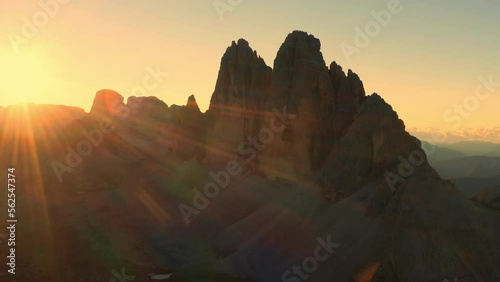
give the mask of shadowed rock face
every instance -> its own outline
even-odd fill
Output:
[[[274,64],[274,69],[269,68],[245,40],[240,40],[229,47],[222,59],[216,86],[207,115],[207,144],[209,155],[214,158],[222,157],[229,158],[246,157],[257,164],[264,173],[271,177],[291,178],[310,175],[321,167],[336,140],[353,120],[356,112],[364,100],[365,94],[362,82],[356,74],[349,70],[347,76],[335,62],[331,64],[330,70],[326,65],[320,50],[320,41],[313,36],[301,31],[296,31],[288,35],[278,52]],[[276,119],[275,111],[294,119],[292,123],[287,124],[286,128],[274,132],[265,146],[254,145],[255,139],[259,137],[261,129],[270,127],[270,122]],[[255,158],[249,153],[252,148],[259,155]],[[279,123],[275,125],[281,127]]]
[[[223,156],[232,158],[236,157],[236,151],[239,144],[250,136],[255,136],[259,129],[259,117],[263,110],[264,104],[268,97],[272,70],[256,52],[251,49],[247,41],[240,39],[228,48],[222,58],[219,72],[215,89],[211,99],[208,115],[209,122],[208,127],[208,141],[209,157],[216,158]]]
[[[139,140],[151,142],[149,146],[153,144],[163,146],[165,152],[175,153],[180,159],[187,160],[194,158],[201,162],[204,159],[206,150],[206,124],[204,115],[201,112],[193,95],[189,96],[186,106],[181,106],[173,105],[170,107],[161,100],[155,97],[129,97],[126,104],[123,103],[124,98],[117,92],[110,90],[101,90],[97,92],[91,111],[89,114],[94,120],[108,120],[114,127],[119,135],[132,143],[141,142]],[[142,145],[147,146],[143,141]]]
[[[364,99],[365,93],[361,80],[350,69],[346,77],[340,66],[332,63],[329,70],[326,65],[320,50],[320,41],[313,36],[301,31],[296,31],[288,35],[278,52],[274,64],[271,96],[267,103],[267,110],[278,109],[282,111],[285,107],[287,113],[296,117],[284,131],[276,134],[276,138],[269,146],[269,152],[265,152],[260,166],[272,177],[278,175],[285,179],[295,175],[304,176],[310,175],[321,167],[332,147],[345,129],[353,120],[354,116]]]
[[[186,106],[181,109],[175,124],[177,128],[175,136],[178,144],[177,156],[185,160],[195,158],[201,162],[204,158],[206,154],[206,129],[204,117],[198,106],[194,95],[191,95],[188,99]]]
[[[367,97],[357,113],[355,121],[349,125],[343,134],[334,145],[322,170],[325,183],[322,184],[330,200],[337,201],[352,194],[376,177],[383,175],[387,171],[391,171],[399,156],[407,158],[410,153],[415,152],[424,157],[424,153],[420,148],[420,142],[405,131],[404,125],[392,108],[377,93]],[[424,158],[421,162],[427,162]]]
[[[315,37],[304,32],[296,31],[288,35],[278,52],[274,63],[272,87],[272,93],[269,102],[269,108],[287,106],[289,113],[297,114],[302,103],[303,99],[318,98],[315,102],[319,102],[319,97],[310,97],[319,94],[319,90],[323,89],[331,95],[333,91],[331,83],[326,82],[327,78],[327,70],[320,48],[320,41]],[[320,82],[329,84],[328,86],[320,87]]]
[[[330,66],[329,72],[334,89],[335,109],[335,117],[333,121],[333,132],[334,138],[338,138],[342,133],[346,126],[352,122],[357,111],[361,106],[365,99],[365,93],[363,85],[358,75],[348,69],[347,77],[340,66],[335,63],[337,62],[332,62]]]
[[[162,121],[168,121],[167,112],[168,114],[168,105],[164,102],[156,97],[152,96],[153,97],[138,97],[132,96],[127,99],[127,106],[130,110],[131,116],[138,116],[142,118],[154,119]]]
[[[335,108],[335,99],[332,84],[322,55],[320,51],[320,41],[308,33],[296,31],[288,35],[278,52],[274,64],[271,97],[268,102],[268,110],[277,109],[281,111],[285,108],[287,113],[295,116],[289,127],[282,132],[276,134],[276,138],[269,146],[269,152],[265,152],[262,162],[263,171],[273,171],[269,176],[279,175],[283,178],[288,178],[296,175],[303,176],[310,175],[321,160],[322,150],[326,149],[325,142],[334,142],[328,138],[332,130],[331,123]]]

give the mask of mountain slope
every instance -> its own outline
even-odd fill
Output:
[[[113,278],[112,271],[124,268],[139,281],[149,281],[151,273],[174,273],[170,281],[418,281],[442,281],[456,277],[458,281],[497,281],[500,277],[499,212],[471,201],[449,181],[443,179],[429,164],[419,140],[409,134],[394,109],[378,94],[366,95],[361,79],[349,69],[346,73],[334,62],[327,66],[322,56],[320,40],[309,34],[296,30],[288,35],[279,50],[271,70],[244,39],[232,43],[223,57],[209,112],[201,114],[193,95],[184,106],[169,106],[154,97],[131,97],[125,102],[123,96],[112,90],[97,91],[91,112],[71,119],[61,127],[56,123],[47,125],[46,136],[28,134],[28,138],[45,145],[29,151],[34,158],[26,158],[13,139],[9,139],[9,164],[34,173],[18,175],[19,216],[24,222],[18,233],[19,281],[108,281]],[[54,160],[68,167],[61,182],[53,168]],[[3,247],[0,251],[0,263],[5,264],[7,256]],[[71,165],[76,153],[81,154],[80,163]],[[0,181],[7,182],[3,173]]]

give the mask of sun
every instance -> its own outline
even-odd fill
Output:
[[[39,54],[29,53],[23,53],[15,54],[13,52],[4,54],[0,53],[0,104],[13,104],[21,102],[37,102],[46,92],[49,85],[49,70],[44,57]]]

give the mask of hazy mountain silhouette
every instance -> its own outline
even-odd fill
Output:
[[[446,148],[464,153],[467,156],[481,156],[496,157],[500,157],[500,144],[482,141],[464,141],[462,142],[453,143],[445,144],[437,144],[440,146]]]
[[[422,144],[424,148],[429,148],[428,156],[428,160],[430,164],[434,165],[436,162],[449,160],[462,158],[466,156],[466,154],[460,151],[455,150],[433,144],[428,142],[422,141]]]
[[[429,165],[419,140],[406,132],[404,123],[379,94],[366,95],[362,80],[351,70],[345,72],[335,61],[327,65],[320,50],[320,41],[308,33],[295,31],[286,37],[278,52],[272,68],[242,39],[232,43],[223,56],[209,110],[202,114],[193,95],[184,106],[169,105],[154,97],[125,97],[112,90],[97,91],[90,113],[62,106],[30,106],[28,116],[22,114],[25,110],[2,109],[2,167],[16,166],[19,227],[18,231],[18,281],[111,281],[113,269],[123,268],[138,281],[148,281],[150,273],[174,273],[168,281],[395,281],[439,281],[456,276],[461,281],[497,281],[500,277],[499,215],[488,192],[474,201],[458,191],[451,181],[445,180]],[[6,253],[1,248],[0,264],[7,265]],[[7,184],[6,175],[2,173],[0,181]],[[30,124],[26,117],[38,120]],[[303,267],[299,273],[294,265]],[[0,220],[7,220],[2,212]]]

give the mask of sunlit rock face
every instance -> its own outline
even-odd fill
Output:
[[[114,90],[104,89],[97,92],[94,99],[91,109],[89,113],[93,116],[97,118],[110,117],[117,116],[121,114],[120,109],[125,106],[123,96]]]

